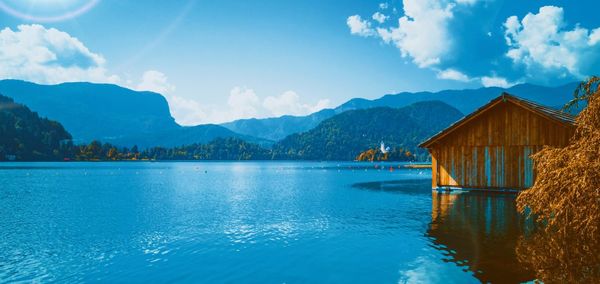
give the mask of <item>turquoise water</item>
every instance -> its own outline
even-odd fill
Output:
[[[397,169],[398,164],[279,162],[159,162],[112,163],[0,163],[0,282],[25,281],[58,282],[159,283],[172,282],[213,283],[474,283],[481,281],[525,282],[534,278],[518,265],[514,251],[517,236],[527,229],[514,209],[514,196],[493,194],[432,194],[430,187],[431,170],[422,169]]]

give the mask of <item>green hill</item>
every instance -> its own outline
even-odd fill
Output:
[[[455,108],[445,103],[438,101],[429,101],[421,102],[397,109],[385,107],[347,111],[329,118],[310,131],[291,135],[280,141],[273,146],[273,155],[275,159],[335,160],[352,160],[363,151],[374,148],[378,148],[382,141],[392,149],[403,149],[423,156],[425,152],[416,145],[461,118],[463,114]]]
[[[66,131],[60,123],[44,118],[40,118],[38,114],[31,111],[28,107],[16,103],[10,98],[0,95],[0,161],[5,160],[52,160],[61,159],[61,143],[62,141],[71,139],[71,135]]]

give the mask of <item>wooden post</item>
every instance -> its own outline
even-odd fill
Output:
[[[433,149],[429,149],[431,156],[431,160],[432,166],[431,164],[432,170],[432,189],[436,189],[438,185],[438,171],[437,166],[436,151]]]

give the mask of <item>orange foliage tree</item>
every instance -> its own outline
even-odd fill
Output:
[[[547,147],[533,156],[536,173],[536,180],[533,187],[521,193],[517,199],[517,206],[522,213],[529,212],[541,225],[541,230],[532,236],[523,239],[517,249],[517,254],[522,262],[530,265],[537,273],[539,278],[546,283],[561,282],[600,283],[600,106],[600,78],[595,77],[580,86],[575,93],[575,100],[567,105],[572,106],[582,101],[586,102],[587,106],[576,119],[576,132],[569,145],[563,148]]]

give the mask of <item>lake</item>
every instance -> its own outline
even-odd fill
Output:
[[[518,263],[514,250],[519,237],[533,226],[516,213],[514,195],[487,193],[431,193],[431,170],[398,168],[399,163],[244,162],[243,162],[118,162],[114,163],[0,163],[0,281],[162,283],[166,282],[221,283],[438,283],[524,282],[535,278]]]

